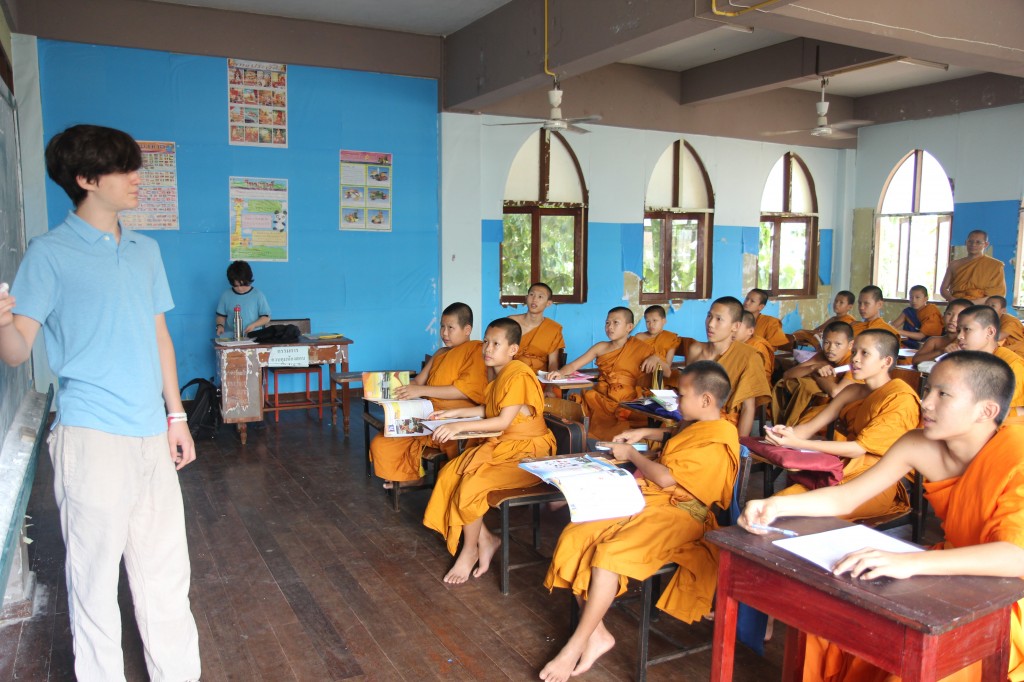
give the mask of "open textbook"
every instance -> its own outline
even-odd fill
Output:
[[[362,372],[363,398],[371,400],[388,400],[393,398],[392,391],[401,386],[410,385],[410,373],[406,371],[377,371],[375,372]]]
[[[537,375],[539,381],[543,384],[576,384],[584,382],[588,382],[593,383],[594,377],[579,372],[575,372],[559,379],[548,379],[550,372],[538,371]]]
[[[543,459],[520,462],[519,466],[558,488],[567,499],[572,522],[579,522],[630,516],[642,510],[644,506],[643,497],[632,474],[605,459],[589,456]]]
[[[380,405],[384,413],[384,425],[382,433],[386,437],[405,437],[429,435],[438,425],[460,421],[478,421],[481,417],[474,417],[439,420],[428,420],[431,413],[435,411],[431,401],[426,399],[400,400],[389,400],[377,399],[373,401]]]

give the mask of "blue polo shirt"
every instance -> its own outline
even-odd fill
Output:
[[[244,328],[262,316],[271,316],[271,311],[268,301],[262,292],[254,287],[244,294],[238,294],[233,289],[229,289],[222,293],[216,308],[216,313],[225,317],[225,333],[232,336],[234,332],[234,309],[236,305],[240,307],[242,322],[242,336],[245,336]]]
[[[166,416],[162,394],[162,380],[154,316],[172,309],[173,303],[157,243],[150,238],[123,228],[119,244],[113,235],[97,229],[71,212],[62,224],[31,240],[11,290],[16,299],[15,313],[35,320],[42,324],[49,363],[59,379],[57,418],[61,424],[91,428],[119,435],[142,437],[166,432]]]

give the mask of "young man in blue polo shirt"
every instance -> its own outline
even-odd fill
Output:
[[[26,361],[41,326],[50,364],[60,380],[57,417],[50,439],[55,491],[67,551],[66,574],[77,680],[124,680],[120,614],[117,599],[119,562],[124,557],[150,677],[154,680],[196,680],[200,675],[198,637],[188,598],[190,575],[182,499],[176,472],[196,458],[180,399],[174,349],[164,317],[173,304],[157,244],[151,238],[120,228],[117,212],[137,207],[141,153],[135,141],[122,131],[80,124],[55,135],[46,148],[48,175],[67,192],[75,206],[63,223],[30,242],[9,296],[0,289],[0,359],[12,366]]]

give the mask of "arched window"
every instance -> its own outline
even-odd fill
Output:
[[[951,226],[953,214],[953,195],[950,180],[935,157],[919,148],[907,154],[892,171],[882,192],[875,224],[874,281],[882,290],[885,298],[906,299],[912,286],[920,285],[927,286],[931,299],[940,299],[939,288],[944,278],[949,258]]]
[[[664,303],[673,300],[709,298],[711,290],[712,241],[714,198],[708,174],[693,148],[683,140],[676,140],[661,156],[655,166],[648,186],[645,201],[643,256],[643,277],[640,294],[640,304]]]
[[[531,282],[543,281],[552,288],[554,302],[586,302],[586,216],[588,193],[578,161],[565,139],[558,132],[541,130],[529,137],[516,155],[507,179],[504,197],[503,239],[500,252],[501,289],[501,303],[523,303]]]
[[[794,153],[786,152],[771,170],[762,193],[758,261],[758,287],[767,291],[774,297],[812,297],[817,295],[818,271],[818,209],[813,179],[802,159]]]

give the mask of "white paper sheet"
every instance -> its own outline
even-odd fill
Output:
[[[845,556],[860,549],[871,548],[884,551],[901,553],[923,551],[920,547],[903,541],[862,525],[854,525],[849,527],[791,538],[775,540],[774,544],[829,571]]]

